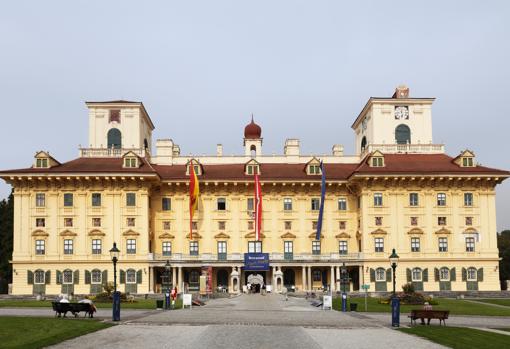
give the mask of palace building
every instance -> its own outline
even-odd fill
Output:
[[[167,282],[197,292],[200,286],[200,276],[205,275],[211,289],[238,293],[247,282],[260,279],[277,292],[284,288],[305,291],[327,289],[340,290],[340,269],[345,262],[349,277],[347,289],[358,292],[363,284],[370,284],[370,291],[391,291],[393,278],[388,257],[395,248],[400,257],[396,275],[397,290],[411,281],[417,290],[432,291],[499,290],[495,187],[509,176],[510,172],[480,166],[473,151],[465,150],[454,156],[445,155],[444,146],[433,142],[431,108],[435,98],[411,98],[407,87],[399,86],[392,97],[371,97],[351,125],[356,137],[355,155],[344,155],[343,145],[333,144],[330,155],[306,155],[301,153],[299,139],[286,139],[282,155],[264,155],[262,128],[252,120],[244,129],[243,152],[236,156],[225,156],[219,143],[215,154],[204,156],[182,156],[180,148],[172,139],[158,139],[152,152],[154,125],[143,103],[127,101],[86,102],[89,112],[89,145],[79,149],[79,158],[62,163],[44,151],[37,151],[30,167],[1,171],[0,176],[14,188],[14,209],[13,294],[62,293],[87,294],[101,292],[104,283],[113,281],[113,266],[109,252],[115,241],[119,249],[118,282],[120,291],[138,294],[160,293]],[[259,241],[254,240],[254,174],[259,174],[262,191],[262,228]],[[200,192],[190,235],[189,176],[191,165],[197,174]],[[326,188],[321,239],[316,240],[321,191],[321,160],[325,166]],[[245,257],[267,253],[268,263],[254,271],[245,264]],[[168,260],[170,275],[164,269]]]

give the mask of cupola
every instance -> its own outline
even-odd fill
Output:
[[[261,137],[261,127],[254,122],[253,115],[250,123],[245,127],[244,132],[244,138],[247,139],[260,139]]]

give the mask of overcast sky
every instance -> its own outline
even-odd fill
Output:
[[[4,1],[0,7],[0,99],[1,103],[0,169],[30,167],[36,150],[47,150],[61,162],[77,157],[79,144],[87,145],[87,111],[83,101],[122,99],[143,101],[156,127],[153,138],[171,138],[181,146],[182,154],[215,153],[216,143],[223,143],[225,154],[242,153],[243,128],[253,112],[263,131],[265,153],[282,153],[284,140],[291,137],[300,138],[303,153],[329,153],[334,143],[344,144],[346,153],[354,153],[354,136],[350,126],[370,96],[390,96],[398,84],[408,84],[412,97],[437,97],[433,110],[434,142],[445,142],[448,154],[457,155],[461,149],[471,148],[483,165],[510,170],[508,147],[510,111],[507,104],[510,92],[510,1],[500,1],[288,1],[31,1]],[[510,228],[510,184],[510,179],[497,189],[498,229]],[[11,188],[0,180],[0,197],[6,197]]]

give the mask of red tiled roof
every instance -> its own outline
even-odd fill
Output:
[[[327,178],[329,180],[346,180],[355,175],[397,175],[410,174],[423,175],[444,174],[459,175],[466,174],[475,175],[479,174],[505,177],[510,176],[510,172],[481,166],[471,167],[460,167],[454,163],[452,157],[442,154],[384,154],[385,167],[369,167],[367,157],[359,164],[324,164]],[[122,168],[122,158],[79,158],[48,169],[29,168],[14,170],[0,171],[0,176],[13,174],[92,173],[133,173],[157,175],[163,180],[185,180],[189,178],[186,174],[186,165],[149,165],[145,159],[141,158],[142,164],[139,168]],[[305,169],[306,164],[292,164],[284,163],[280,164],[260,163],[261,180],[315,180],[320,181],[320,176],[307,175]],[[202,164],[203,173],[199,178],[203,180],[250,180],[254,177],[245,174],[245,164],[216,164],[210,165]]]

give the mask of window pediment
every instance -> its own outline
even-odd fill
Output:
[[[410,235],[424,234],[424,231],[422,229],[418,228],[414,228],[408,231],[409,236]]]
[[[192,232],[191,236],[191,240],[201,239],[202,237],[201,235],[196,232]],[[187,239],[190,239],[190,235],[188,232],[186,235]]]
[[[287,233],[281,235],[280,237],[283,239],[295,239],[296,237],[297,236],[289,232],[285,232]]]
[[[251,239],[255,238],[255,232],[251,232],[244,235],[246,236],[243,237],[250,239],[251,237]],[[260,238],[264,238],[266,237],[261,231],[260,234]]]
[[[66,237],[73,236],[77,236],[77,234],[76,233],[69,230],[65,230],[60,233],[60,236],[68,236]]]
[[[351,237],[352,236],[347,233],[343,232],[338,234],[334,237],[338,239],[343,239],[347,238],[347,239]]]
[[[310,238],[314,240],[315,240],[316,236],[316,233],[314,232],[310,234],[309,234],[308,238]],[[324,239],[324,234],[321,234],[320,238],[323,239]]]
[[[50,235],[46,232],[42,230],[38,229],[38,230],[33,231],[31,235],[37,237],[46,237]]]
[[[385,230],[378,228],[380,229],[377,229],[371,232],[371,235],[387,235],[387,232]]]
[[[107,235],[103,232],[99,230],[95,229],[93,230],[92,230],[87,234],[90,236],[104,236]]]
[[[464,230],[463,233],[464,234],[475,234],[479,232],[476,229],[472,228],[468,228]]]
[[[134,232],[136,231],[130,229],[130,230],[125,231],[123,234],[123,236],[138,236],[141,235],[137,232]]]
[[[438,235],[443,234],[451,234],[451,231],[445,228],[443,228],[435,232],[436,235],[437,233]]]
[[[222,232],[217,234],[213,237],[216,239],[228,239],[231,237],[227,234]]]
[[[163,233],[158,236],[159,239],[174,239],[175,237],[175,236],[169,233]]]

